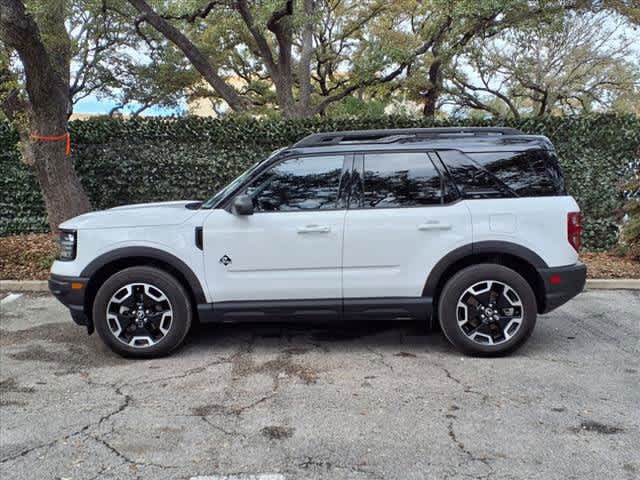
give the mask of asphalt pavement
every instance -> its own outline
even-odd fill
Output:
[[[523,348],[507,358],[487,359],[464,357],[451,348],[440,332],[426,332],[420,325],[409,323],[334,325],[211,325],[194,328],[184,347],[168,358],[141,361],[125,360],[111,353],[97,337],[74,325],[65,309],[48,295],[1,296],[0,339],[0,479],[150,479],[279,480],[302,479],[638,479],[640,468],[640,291],[588,291],[553,313],[540,317],[534,334]]]

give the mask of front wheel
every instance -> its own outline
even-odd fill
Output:
[[[131,267],[116,273],[105,281],[98,291],[93,306],[93,318],[95,327],[102,340],[115,352],[126,357],[149,358],[168,354],[182,343],[191,326],[192,310],[187,293],[179,281],[165,271],[150,267]]]
[[[490,264],[479,264],[464,269],[457,273],[446,283],[439,300],[438,310],[441,327],[448,340],[465,353],[488,356],[504,355],[513,351],[522,345],[531,334],[535,326],[537,315],[537,306],[534,292],[526,280],[516,272],[502,265]]]

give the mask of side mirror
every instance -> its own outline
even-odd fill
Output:
[[[236,215],[252,215],[254,212],[253,199],[248,195],[239,195],[234,198],[232,205],[232,213]]]

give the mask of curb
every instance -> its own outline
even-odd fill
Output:
[[[48,292],[48,281],[36,280],[25,280],[21,281],[17,280],[0,280],[0,291],[17,292]]]
[[[640,279],[587,279],[585,289],[590,290],[640,290]],[[48,292],[48,281],[32,280],[26,280],[22,281],[14,280],[0,280],[0,291],[13,292]]]
[[[640,290],[640,279],[587,279],[586,286],[585,288],[589,290],[594,290],[598,289],[605,290],[619,289],[634,290]]]

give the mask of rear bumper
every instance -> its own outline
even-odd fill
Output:
[[[578,261],[575,265],[542,269],[537,269],[543,281],[545,289],[544,300],[540,313],[547,313],[559,307],[583,291],[585,285],[587,270],[585,265]]]
[[[48,283],[50,292],[64,305],[69,309],[72,318],[76,324],[86,326],[89,333],[93,333],[93,325],[91,320],[85,309],[85,297],[88,283],[88,279],[80,277],[69,277],[52,274],[49,279]]]

